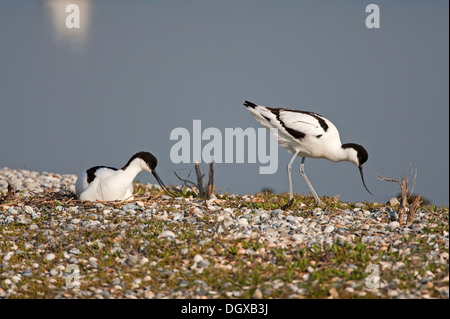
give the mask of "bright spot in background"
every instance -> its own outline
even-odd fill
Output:
[[[90,0],[43,0],[49,16],[50,16],[55,39],[59,44],[68,46],[70,48],[76,50],[82,50],[86,48],[88,39],[92,6]],[[78,28],[72,28],[68,27],[67,20],[72,13],[78,13],[70,8],[74,9],[72,5],[76,5],[76,10],[79,10],[80,23]],[[66,12],[67,7],[70,11]]]

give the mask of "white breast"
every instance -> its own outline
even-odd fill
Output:
[[[132,199],[133,189],[132,183],[125,182],[121,177],[121,170],[115,171],[108,168],[101,168],[96,171],[94,180],[89,183],[87,181],[87,175],[85,171],[77,181],[76,186],[76,192],[80,200],[94,201],[98,200],[103,201],[119,200]]]

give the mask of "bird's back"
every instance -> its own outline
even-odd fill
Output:
[[[267,128],[277,128],[277,137],[279,144],[291,152],[294,153],[298,151],[300,156],[305,157],[327,157],[330,153],[330,147],[334,147],[334,145],[341,145],[339,134],[335,126],[328,120],[322,116],[314,112],[302,111],[285,108],[272,108],[259,105],[246,101],[245,105],[258,122]]]

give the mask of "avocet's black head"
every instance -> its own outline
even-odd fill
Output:
[[[152,172],[154,171],[157,165],[157,160],[155,156],[148,152],[146,152],[142,151],[137,153],[132,156],[128,162],[122,169],[126,169],[135,159],[140,159],[145,162],[146,166],[147,166],[149,171]]]
[[[352,161],[353,162],[358,166],[362,180],[364,186],[367,191],[372,195],[373,195],[368,189],[365,183],[362,166],[368,159],[368,153],[364,147],[358,144],[352,143],[342,144],[342,148],[345,149],[349,148],[353,149],[356,153],[356,158],[353,158]]]
[[[155,178],[164,191],[169,195],[174,196],[174,194],[170,191],[169,190],[162,181],[158,174],[156,173],[155,169],[157,165],[157,160],[155,156],[148,152],[146,152],[142,151],[137,153],[132,156],[126,165],[122,168],[123,170],[127,168],[135,159],[140,159],[145,163],[146,167],[147,168],[142,168],[146,170],[147,170],[152,173],[152,174]]]

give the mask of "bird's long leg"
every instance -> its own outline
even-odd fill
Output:
[[[287,166],[288,179],[289,185],[289,194],[290,198],[289,202],[285,205],[284,204],[283,209],[285,209],[293,204],[293,191],[291,173],[291,168],[294,161],[298,154],[298,152],[296,152],[290,161]]]
[[[290,161],[287,166],[288,180],[289,184],[290,200],[294,199],[293,198],[293,189],[292,185],[291,170],[292,165],[297,156],[299,152],[297,151],[294,155]]]
[[[309,181],[304,171],[304,165],[305,159],[303,156],[300,166],[300,173],[310,189],[310,190],[316,201],[319,206],[320,206],[321,202],[313,187]]]

